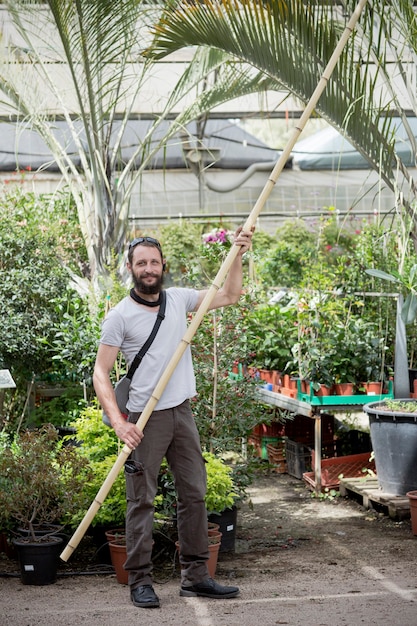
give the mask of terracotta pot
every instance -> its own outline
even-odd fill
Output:
[[[117,540],[124,539],[126,534],[125,528],[124,527],[122,528],[118,528],[105,531],[105,534],[107,541],[111,542]]]
[[[331,393],[332,387],[322,384],[320,384],[320,388],[316,391],[314,392],[316,396],[327,396],[331,395]]]
[[[124,565],[126,561],[127,556],[126,551],[126,544],[125,539],[117,539],[109,542],[109,546],[111,561],[115,571],[117,582],[121,584],[128,585],[128,572],[124,569]]]
[[[221,543],[222,533],[219,529],[210,529],[209,527],[208,532],[208,536],[209,544]]]
[[[266,383],[274,384],[274,371],[265,369],[260,369],[259,372],[261,380],[262,380]]]
[[[383,383],[381,382],[365,382],[367,383],[363,383],[363,386],[367,395],[381,395],[383,391],[382,386],[383,388]]]
[[[207,562],[208,571],[211,578],[215,578],[216,568],[217,568],[218,556],[220,548],[221,542],[222,533],[218,531],[214,531],[208,530],[209,539],[209,543],[208,547],[209,553],[209,558]],[[180,554],[180,546],[179,541],[175,541],[175,546]]]
[[[295,390],[297,389],[297,379],[287,374],[284,374],[282,378],[283,384],[284,387],[288,389]]]
[[[219,550],[220,550],[221,541],[215,543],[209,543],[209,559],[207,565],[210,577],[215,579],[215,575],[217,566]]]
[[[288,397],[295,398],[297,394],[297,393],[296,389],[294,389],[288,388],[284,386],[280,388],[280,393]]]
[[[354,384],[349,382],[344,382],[346,383],[336,383],[334,386],[336,395],[349,396],[354,395]]]
[[[272,370],[272,384],[275,385],[281,385],[281,372],[280,372],[277,370]]]
[[[128,585],[128,572],[124,569],[124,565],[126,561],[127,557],[126,548],[126,542],[125,538],[120,537],[108,542],[109,546],[111,561],[115,571],[117,582],[121,584]]]

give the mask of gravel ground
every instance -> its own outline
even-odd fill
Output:
[[[88,539],[83,540],[67,564],[62,563],[56,584],[40,587],[22,585],[15,562],[0,554],[0,625],[5,626],[115,626],[140,623],[150,626],[172,625],[209,626],[274,626],[278,624],[320,626],[357,626],[417,626],[416,608],[417,594],[417,538],[412,534],[410,520],[395,522],[382,513],[365,509],[355,501],[342,498],[320,501],[313,497],[303,482],[283,473],[258,477],[250,491],[253,509],[246,502],[239,511],[235,553],[220,553],[216,577],[219,582],[237,584],[241,590],[240,598],[222,601],[179,597],[179,570],[174,551],[167,551],[155,566],[155,589],[161,600],[161,609],[139,609],[130,604],[128,588],[118,583],[106,564],[101,564]]]

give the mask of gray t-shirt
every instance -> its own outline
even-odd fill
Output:
[[[166,292],[166,308],[165,317],[152,344],[135,373],[132,380],[127,407],[131,412],[142,412],[187,329],[187,313],[195,309],[198,297],[198,290],[179,288],[168,288]],[[103,323],[100,343],[120,348],[128,364],[130,364],[151,333],[158,311],[139,305],[128,296],[109,311]],[[177,406],[186,400],[196,395],[195,377],[192,362],[190,345],[185,351],[167,384],[154,410],[160,410]]]

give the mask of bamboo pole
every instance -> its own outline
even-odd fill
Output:
[[[352,33],[365,5],[368,0],[360,0],[346,26],[322,76],[279,159],[273,169],[260,195],[242,229],[247,231],[254,227],[257,219],[279,176],[286,163],[299,136],[304,128],[329,80],[343,49]],[[214,280],[182,339],[153,392],[136,425],[139,430],[143,431],[149,418],[161,396],[178,363],[195,334],[202,320],[238,254],[239,246],[233,244]],[[105,499],[124,464],[132,450],[125,444],[93,502],[60,556],[63,561],[67,561],[83,537],[95,515]]]

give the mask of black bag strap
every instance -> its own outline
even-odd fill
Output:
[[[159,329],[160,325],[162,321],[165,317],[166,301],[166,294],[164,290],[160,293],[161,300],[159,310],[156,320],[151,333],[147,340],[140,350],[136,355],[130,366],[126,376],[131,381],[137,368],[140,364],[144,356],[148,350],[152,343]]]

